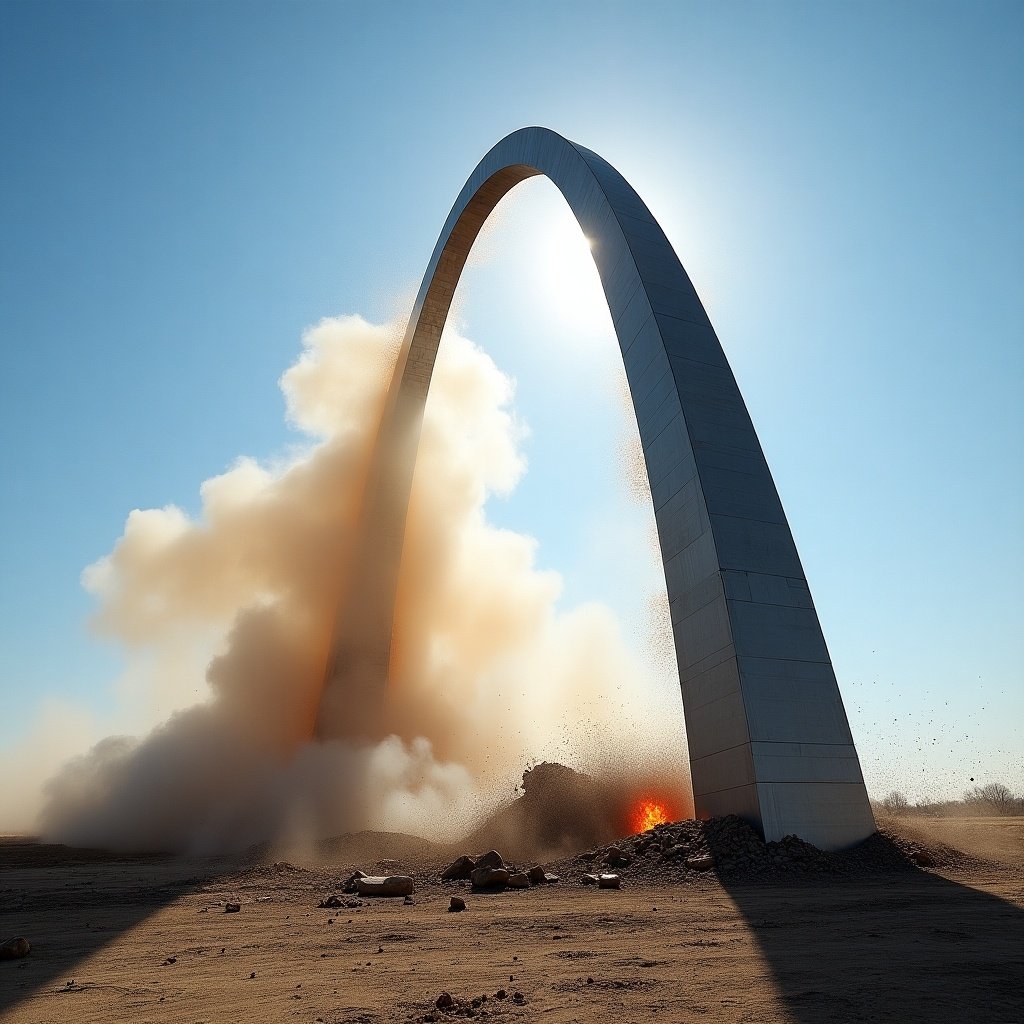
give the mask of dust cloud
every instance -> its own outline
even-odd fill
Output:
[[[305,334],[302,355],[281,379],[289,419],[306,442],[270,465],[246,458],[201,486],[202,513],[194,519],[176,507],[133,511],[111,553],[85,571],[84,583],[98,601],[95,629],[124,647],[129,667],[121,698],[149,707],[156,725],[140,738],[109,737],[66,764],[47,784],[38,828],[48,840],[129,850],[233,851],[258,842],[318,838],[369,828],[456,840],[512,798],[525,766],[544,760],[562,762],[640,793],[653,779],[665,780],[683,817],[690,809],[681,704],[626,641],[610,608],[595,603],[563,608],[559,574],[540,568],[532,538],[491,525],[484,510],[489,496],[510,493],[524,472],[523,427],[513,411],[514,385],[476,345],[450,330],[445,335],[425,413],[400,577],[393,668],[386,718],[337,738],[320,739],[315,727],[344,573],[359,542],[359,517],[374,441],[404,324],[375,325],[353,316],[324,320]]]

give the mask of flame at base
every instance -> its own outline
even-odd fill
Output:
[[[637,834],[647,831],[657,825],[669,821],[669,814],[666,805],[655,800],[649,799],[644,799],[637,802],[634,806],[631,816],[630,824],[632,833]]]

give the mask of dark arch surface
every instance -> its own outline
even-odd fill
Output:
[[[843,848],[871,834],[874,824],[858,759],[829,655],[788,523],[742,397],[711,323],[682,265],[656,220],[626,180],[600,156],[544,128],[522,128],[494,145],[470,176],[445,222],[420,288],[396,366],[367,487],[363,524],[365,536],[352,570],[353,590],[341,607],[318,722],[322,736],[362,701],[371,703],[387,681],[396,586],[422,414],[448,309],[471,248],[487,216],[510,188],[528,177],[543,174],[560,190],[590,242],[620,346],[645,456],[665,574],[681,688],[697,816],[737,813],[757,825],[769,841],[793,832],[824,848]]]

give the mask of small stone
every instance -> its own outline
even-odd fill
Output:
[[[28,956],[31,951],[31,946],[28,939],[22,937],[15,937],[0,945],[0,960],[19,959]]]
[[[224,913],[236,913],[240,911],[240,904],[232,902],[225,902]]]
[[[359,894],[365,896],[391,897],[408,896],[414,891],[415,885],[413,877],[402,875],[395,875],[391,876],[366,876],[356,879],[356,889]]]
[[[598,879],[599,888],[606,889],[619,889],[621,886],[621,875],[614,873],[602,873]]]
[[[546,882],[546,875],[544,870],[541,866],[538,865],[531,867],[527,873],[530,881],[535,884],[540,884]]]
[[[709,854],[703,854],[687,858],[685,863],[687,868],[697,871],[707,871],[713,869],[715,865],[715,860],[713,856]]]
[[[506,884],[511,888],[522,889],[530,888],[530,880],[527,874],[522,872],[518,872],[510,875]]]
[[[502,988],[495,993],[495,997],[499,999],[504,999],[508,996],[506,990]]]
[[[525,997],[521,991],[514,992],[512,997],[513,1001],[521,1004],[525,1002]]]
[[[449,912],[463,912],[466,908],[465,900],[457,896],[452,896],[450,900]]]
[[[414,901],[410,895],[406,895],[403,901],[404,905],[414,905]]]
[[[455,860],[440,876],[441,880],[445,881],[456,880],[465,880],[469,879],[474,868],[478,866],[476,861],[471,857],[464,855]],[[492,866],[503,866],[500,864]]]
[[[544,873],[544,879],[545,883],[550,884],[554,884],[560,882],[560,876],[556,874],[550,873]]]
[[[472,883],[475,888],[484,888],[504,886],[508,884],[510,874],[506,869],[486,866],[478,866],[472,873]]]
[[[318,904],[318,908],[340,908],[344,903],[338,895],[332,895],[327,898]]]

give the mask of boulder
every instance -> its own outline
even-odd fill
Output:
[[[517,872],[509,875],[507,883],[510,888],[525,889],[530,887],[530,878],[525,872]]]
[[[451,896],[450,901],[449,912],[460,912],[466,910],[466,903],[461,897],[455,896]]]
[[[477,865],[473,858],[464,855],[460,857],[449,866],[441,875],[441,880],[447,881],[454,880],[465,880],[470,878],[473,870]]]
[[[475,867],[505,868],[505,864],[501,856],[497,851],[491,850],[476,859],[475,863]]]
[[[606,889],[619,889],[621,886],[621,875],[614,873],[602,873],[598,878],[598,882],[599,888]]]
[[[590,873],[584,873],[581,877],[581,883],[586,886],[589,885],[595,885],[599,884],[599,878],[597,875]]]
[[[541,866],[537,865],[532,867],[531,867],[527,873],[530,881],[535,884],[543,884],[546,880],[545,871]]]
[[[355,883],[357,891],[360,895],[367,896],[396,897],[410,895],[416,886],[412,877],[403,875],[394,875],[392,876],[367,876],[357,879]]]
[[[0,960],[17,959],[29,955],[31,948],[29,941],[23,937],[15,937],[3,943],[0,947]]]
[[[492,867],[484,865],[476,867],[471,874],[472,883],[475,888],[488,888],[508,885],[510,875],[509,871],[502,867]]]

